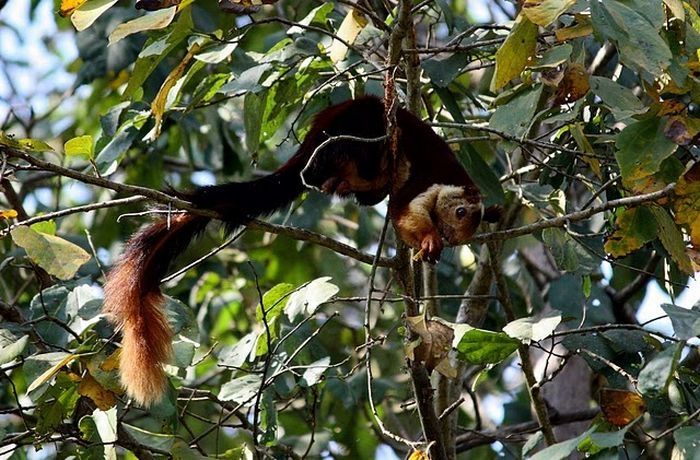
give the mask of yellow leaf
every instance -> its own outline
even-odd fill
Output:
[[[643,414],[646,408],[643,398],[638,393],[630,391],[607,388],[601,389],[600,400],[600,406],[606,420],[610,423],[618,427],[625,426]]]
[[[555,35],[558,41],[561,42],[581,37],[587,36],[593,33],[593,28],[589,18],[587,17],[582,17],[575,25],[568,27],[555,30]]]
[[[188,52],[179,64],[170,73],[159,90],[151,105],[151,109],[155,119],[155,124],[154,131],[156,138],[159,134],[162,126],[162,121],[165,110],[165,106],[169,92],[173,88],[180,77],[182,76],[193,57],[196,54],[200,47],[199,43],[194,43]]]
[[[64,17],[71,15],[74,11],[86,2],[86,0],[61,0],[61,2],[59,10],[59,14]]]
[[[576,123],[569,126],[569,130],[579,149],[586,153],[593,154],[594,150],[588,139],[583,131],[581,123]],[[586,156],[582,156],[583,160],[591,167],[591,169],[598,178],[602,178],[602,173],[599,160],[593,156],[584,155]]]
[[[426,451],[420,450],[415,450],[413,451],[412,451],[408,458],[408,460],[428,460],[430,459],[429,455]]]
[[[43,268],[50,274],[60,279],[65,280],[72,278],[80,267],[90,259],[90,255],[80,247],[62,238],[53,235],[37,232],[27,226],[20,226],[10,231],[13,241],[19,246],[24,248],[30,258],[38,265]]]
[[[59,372],[61,368],[67,365],[75,359],[79,355],[75,354],[69,354],[52,366],[31,383],[27,389],[27,394],[50,380]]]
[[[615,257],[622,257],[640,248],[646,243],[655,239],[658,231],[653,215],[647,207],[639,207],[637,208],[627,209],[623,210],[617,215],[615,232],[608,237],[604,245],[605,251]]]
[[[556,20],[563,13],[576,3],[576,0],[525,0],[522,7],[522,11],[528,18],[532,22],[541,26],[546,27]]]
[[[523,15],[519,15],[512,29],[504,42],[496,53],[496,62],[494,74],[491,84],[491,91],[495,91],[501,88],[514,78],[518,77],[535,55],[538,26]]]
[[[679,179],[675,191],[675,198],[673,199],[674,217],[675,222],[682,225],[687,225],[692,243],[695,248],[700,248],[700,163],[697,163]]]
[[[352,44],[360,33],[368,23],[367,19],[359,12],[352,8],[345,17],[338,30],[337,35],[346,42]],[[346,55],[348,49],[346,45],[335,38],[330,46],[330,58],[333,63],[336,63],[342,60]]]
[[[16,211],[12,209],[8,210],[0,210],[0,218],[5,219],[9,219],[16,218],[18,215],[17,211]]]
[[[102,371],[109,372],[115,370],[119,368],[119,361],[121,352],[121,348],[119,348],[106,359],[103,362],[99,367]]]
[[[107,410],[116,405],[117,400],[115,394],[101,386],[88,372],[78,386],[78,394],[89,397],[100,410]]]

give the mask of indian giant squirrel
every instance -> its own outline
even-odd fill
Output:
[[[344,102],[321,111],[297,152],[281,167],[269,175],[250,181],[200,187],[190,192],[177,192],[199,208],[218,212],[229,232],[257,217],[268,215],[290,204],[309,186],[326,193],[353,197],[360,205],[375,205],[389,195],[388,213],[399,238],[432,262],[438,261],[444,243],[458,245],[467,243],[483,217],[481,193],[447,144],[425,123],[406,110],[398,109],[397,116],[399,162],[394,168],[386,135],[384,103],[378,98],[365,97]],[[105,288],[104,311],[122,334],[120,365],[121,380],[129,396],[144,407],[160,400],[165,391],[167,379],[162,366],[169,360],[172,349],[172,334],[163,308],[164,300],[159,285],[174,258],[205,228],[211,218],[191,213],[186,213],[155,221],[131,237],[122,256],[109,273]],[[321,144],[332,136],[342,136],[329,142],[314,153]]]

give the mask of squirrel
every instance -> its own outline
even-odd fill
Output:
[[[344,197],[352,196],[361,205],[374,205],[389,196],[388,213],[399,238],[429,262],[437,262],[445,242],[449,245],[465,244],[476,231],[484,212],[479,190],[447,144],[431,127],[405,109],[398,109],[396,116],[399,158],[394,169],[386,133],[385,109],[382,100],[372,97],[363,97],[326,108],[318,114],[297,152],[284,164],[271,174],[249,181],[199,187],[190,192],[176,192],[178,196],[191,202],[195,207],[217,212],[229,232],[258,217],[268,215],[290,204],[308,187]],[[108,274],[103,311],[122,334],[120,362],[120,377],[128,395],[141,406],[149,406],[160,401],[168,382],[162,365],[169,360],[172,350],[172,334],[163,308],[164,300],[159,285],[171,263],[206,226],[212,218],[191,213],[182,213],[152,223],[133,235],[127,243],[123,254]]]

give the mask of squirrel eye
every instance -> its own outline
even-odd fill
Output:
[[[461,219],[462,218],[466,216],[466,209],[463,207],[461,206],[457,208],[455,212],[457,217]]]

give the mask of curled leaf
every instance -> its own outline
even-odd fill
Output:
[[[624,426],[630,423],[644,413],[646,407],[642,396],[635,392],[624,390],[608,388],[603,388],[600,393],[600,403],[601,409],[606,420],[610,423],[618,427]]]
[[[437,367],[441,362],[447,358],[452,346],[454,335],[454,330],[447,325],[435,320],[427,320],[422,316],[408,318],[409,329],[421,339],[417,342],[413,342],[407,351],[409,358],[415,361],[423,362],[428,370],[431,371]]]
[[[17,217],[18,215],[17,211],[13,209],[8,209],[10,210],[0,210],[0,219],[12,219]]]

